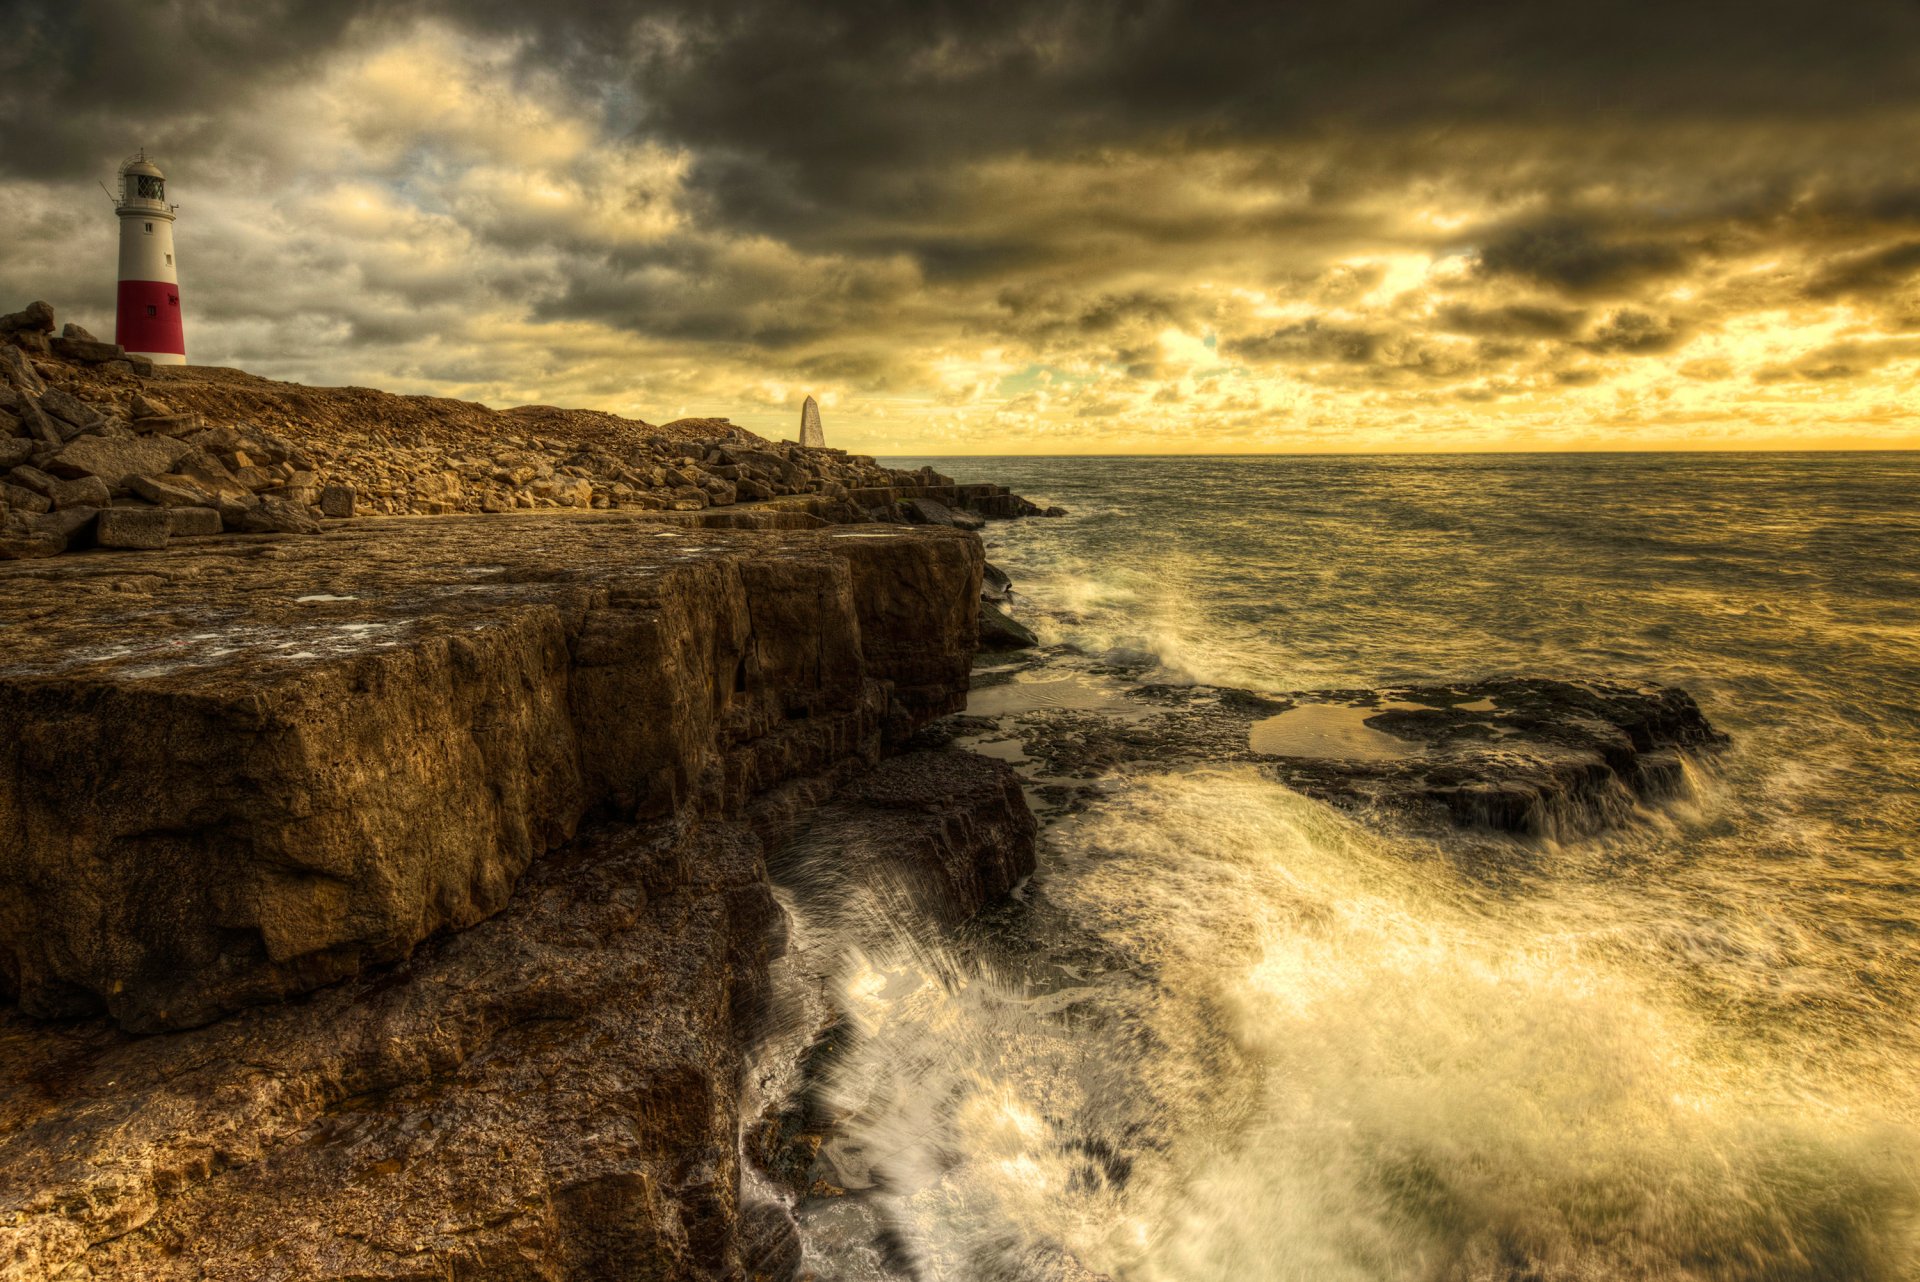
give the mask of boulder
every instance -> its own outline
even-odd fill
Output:
[[[189,435],[200,429],[201,421],[199,414],[188,413],[175,415],[144,417],[133,420],[132,427],[136,432],[180,437]]]
[[[1010,576],[1001,568],[989,562],[983,565],[982,599],[992,601],[1002,601],[1008,599],[1012,592],[1012,582]]]
[[[321,531],[321,524],[305,507],[277,497],[262,497],[257,506],[247,510],[240,520],[240,529],[255,533],[281,533],[316,534]]]
[[[55,510],[34,518],[32,524],[36,529],[57,534],[68,549],[91,541],[93,526],[100,508],[92,506],[78,505]]]
[[[111,495],[105,482],[95,475],[67,480],[54,480],[47,494],[55,510],[82,507],[102,508],[110,502]]]
[[[141,507],[111,507],[100,512],[95,527],[95,538],[102,547],[128,549],[157,549],[166,547],[172,531],[171,519],[166,509]]]
[[[240,495],[219,494],[212,505],[221,517],[225,528],[229,530],[243,530],[248,517],[262,502],[248,492],[243,491]]]
[[[0,438],[0,470],[7,470],[23,465],[31,459],[35,451],[35,444],[31,439],[20,437]]]
[[[126,353],[120,345],[61,336],[51,339],[50,348],[55,355],[79,362],[95,364],[122,359]]]
[[[119,439],[94,435],[80,437],[65,445],[49,465],[49,469],[70,477],[89,474],[101,477],[115,493],[125,493],[131,479],[136,476],[164,474],[171,470],[174,463],[188,452],[188,446],[183,442],[164,436],[145,436]]]
[[[991,601],[982,601],[980,605],[979,628],[979,642],[982,649],[995,650],[1027,649],[1036,647],[1040,643],[1034,633]]]
[[[27,519],[13,513],[0,513],[0,560],[38,558],[58,555],[66,550],[66,542],[56,534],[38,528]]]
[[[43,444],[57,446],[63,444],[66,438],[56,420],[42,409],[35,399],[23,399],[19,407],[19,416],[30,437]]]
[[[62,328],[61,333],[63,337],[91,342],[98,341],[95,336],[83,327],[73,322],[66,322]]]
[[[174,475],[159,477],[136,475],[128,478],[128,487],[133,493],[150,503],[164,507],[205,507],[211,504],[214,497],[202,490],[189,479]]]
[[[909,522],[916,524],[926,524],[950,527],[955,524],[952,511],[944,504],[930,498],[907,498],[899,506]]]
[[[188,537],[217,535],[223,533],[224,523],[220,512],[212,507],[176,507],[166,508],[173,537]]]
[[[181,456],[172,469],[173,473],[194,483],[197,487],[214,496],[239,499],[248,499],[252,492],[212,454],[203,449],[193,448]]]
[[[337,519],[352,518],[355,514],[356,492],[352,486],[333,484],[321,488],[318,498],[318,504],[324,516]]]
[[[733,532],[681,527],[673,540],[650,518],[571,513],[506,521],[484,517],[341,527],[332,535],[241,558],[178,548],[137,612],[91,588],[87,566],[63,582],[0,581],[0,724],[40,727],[0,755],[0,813],[36,815],[0,863],[0,967],[19,1011],[41,1017],[105,1010],[133,1031],[189,1027],[242,1007],[303,993],[407,956],[434,932],[470,927],[507,906],[519,877],[590,815],[672,825],[732,813],[786,781],[873,760],[934,718],[964,707],[980,552],[977,541],[934,529],[879,540],[840,538],[835,530]],[[124,546],[132,526],[171,528],[170,511],[120,506],[99,514],[101,543]],[[106,630],[116,650],[82,659],[75,652]],[[652,901],[652,883],[632,883],[632,909]],[[475,564],[507,566],[498,579],[475,579]]]
[[[12,387],[24,392],[37,395],[45,391],[47,386],[21,349],[10,345],[0,344],[0,377]]]
[[[7,478],[14,484],[43,495],[50,496],[56,482],[56,478],[37,468],[27,465],[14,467]]]
[[[0,316],[0,334],[28,333],[35,332],[50,334],[54,331],[56,322],[53,306],[45,301],[35,301],[20,311]]]
[[[0,482],[0,504],[17,511],[31,513],[41,513],[49,510],[51,503],[46,495],[10,482]]]
[[[136,391],[131,398],[129,404],[129,417],[136,421],[141,419],[170,417],[175,414],[174,408],[166,402],[144,391]]]

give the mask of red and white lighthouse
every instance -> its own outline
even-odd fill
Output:
[[[185,365],[186,360],[173,234],[176,207],[166,203],[164,174],[141,151],[120,166],[120,192],[114,206],[120,220],[119,278],[115,341],[132,354],[144,355],[156,363]]]

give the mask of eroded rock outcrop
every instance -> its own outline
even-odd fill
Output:
[[[962,754],[919,752],[873,768],[919,726],[964,701],[981,564],[978,541],[951,530],[714,531],[659,518],[584,515],[341,527],[319,541],[243,537],[154,561],[109,555],[0,568],[0,716],[29,729],[0,761],[0,935],[24,1010],[0,1014],[0,1278],[722,1278],[789,1270],[798,1252],[784,1211],[741,1204],[738,1073],[782,928],[764,858],[797,837],[872,854],[883,880],[920,887],[921,903],[952,923],[1001,895],[1032,866],[1033,819],[1005,767]],[[50,1023],[32,1016],[102,1004],[111,1013]],[[200,1024],[148,1037],[127,1029]]]
[[[965,686],[981,552],[964,534],[836,531],[730,534],[611,516],[348,527],[330,540],[173,558],[122,605],[106,585],[136,568],[90,557],[94,576],[16,567],[6,580],[0,721],[20,729],[0,749],[0,975],[28,1014],[70,1016],[101,1006],[130,1029],[181,1027],[397,959],[436,929],[467,926],[499,909],[525,866],[596,812],[627,818],[728,811],[780,781],[841,757],[872,755],[881,737],[955,708]]]
[[[1019,673],[1000,673],[975,694],[968,714],[943,724],[942,731],[963,743],[1018,742],[1046,809],[1077,809],[1100,795],[1095,781],[1115,770],[1177,767],[1202,762],[1245,762],[1258,765],[1289,786],[1345,808],[1375,812],[1395,822],[1540,837],[1585,834],[1619,823],[1643,805],[1663,803],[1686,793],[1684,755],[1711,751],[1725,742],[1689,694],[1678,688],[1509,677],[1456,685],[1300,692],[1277,696],[1205,686],[1133,685],[1089,673],[1085,708],[1021,700]]]

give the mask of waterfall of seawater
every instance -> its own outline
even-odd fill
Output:
[[[844,1193],[800,1206],[809,1270],[826,1279],[1392,1280],[1909,1279],[1920,1277],[1920,1088],[1914,1036],[1915,890],[1909,873],[1916,704],[1898,693],[1915,656],[1913,584],[1874,559],[1774,585],[1723,567],[1724,591],[1708,592],[1676,569],[1656,592],[1579,579],[1572,549],[1559,582],[1499,566],[1506,548],[1468,530],[1482,583],[1464,589],[1435,578],[1455,631],[1379,631],[1430,608],[1375,579],[1435,553],[1427,534],[1405,535],[1407,554],[1372,563],[1308,532],[1322,564],[1304,581],[1305,548],[1279,549],[1129,575],[1090,523],[999,530],[990,553],[1024,577],[1042,634],[1118,662],[1161,659],[1157,680],[1211,668],[1275,690],[1296,671],[1379,681],[1516,670],[1690,680],[1736,739],[1724,761],[1696,768],[1693,798],[1591,839],[1513,848],[1513,876],[1476,878],[1454,856],[1470,837],[1416,836],[1302,797],[1243,767],[1118,773],[1096,807],[1047,826],[1038,871],[1019,900],[961,943],[937,945],[880,910],[816,914],[807,895],[793,903],[800,953],[784,981],[790,999],[839,1012],[850,1032],[817,1088],[836,1122],[823,1154]],[[1722,520],[1712,531],[1722,566],[1752,558]],[[1887,608],[1860,616],[1838,593],[1862,582]],[[1501,610],[1540,602],[1503,634]],[[1011,478],[1072,506],[1072,492]],[[1785,516],[1758,496],[1775,537]]]

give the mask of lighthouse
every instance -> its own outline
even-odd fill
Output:
[[[114,205],[120,221],[120,235],[116,341],[131,354],[142,355],[159,364],[186,364],[173,231],[176,207],[166,203],[164,174],[141,151],[120,166],[120,190]]]

